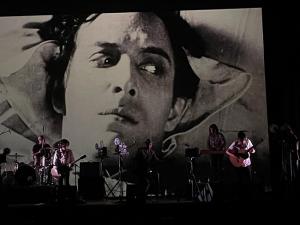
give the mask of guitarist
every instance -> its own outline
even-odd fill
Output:
[[[228,154],[231,162],[234,167],[237,176],[238,194],[239,200],[245,199],[245,197],[250,197],[251,191],[252,178],[251,173],[251,163],[250,154],[256,153],[253,145],[251,141],[245,134],[243,131],[239,131],[237,136],[238,136],[237,140],[234,141],[229,147],[226,152],[227,156]]]
[[[64,184],[69,187],[69,183],[70,171],[72,166],[72,162],[74,162],[74,158],[72,150],[68,148],[70,144],[70,142],[66,139],[62,139],[60,142],[59,149],[56,150],[53,159],[53,167],[52,171],[56,171],[56,176],[58,179],[58,183],[60,187]],[[54,175],[53,173],[52,176]]]

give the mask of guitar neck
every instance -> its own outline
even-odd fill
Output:
[[[77,162],[87,157],[85,156],[87,155],[84,155],[82,156],[70,163],[72,167],[76,162]]]

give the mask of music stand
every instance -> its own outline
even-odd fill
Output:
[[[96,143],[95,147],[98,152],[98,156],[95,157],[100,159],[100,168],[98,169],[100,169],[99,173],[100,171],[100,176],[102,176],[103,178],[104,184],[107,188],[109,190],[109,194],[106,194],[106,192],[104,189],[105,197],[108,197],[110,193],[111,194],[112,194],[114,198],[115,196],[113,192],[113,188],[110,188],[110,187],[106,181],[104,177],[106,177],[104,176],[103,163],[103,159],[107,157],[107,147],[98,147],[100,146]]]
[[[113,192],[117,186],[118,188],[119,186],[120,192],[119,198],[121,202],[123,199],[123,186],[122,179],[123,175],[122,160],[122,151],[117,152],[119,153],[115,153],[118,154],[118,180],[114,186],[112,187],[107,195],[108,197],[111,193],[115,198],[115,196]]]

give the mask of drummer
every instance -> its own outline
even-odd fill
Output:
[[[49,144],[47,142],[46,144],[45,138],[43,135],[39,135],[37,139],[37,143],[34,145],[32,149],[33,163],[34,168],[38,170],[40,167],[45,166],[45,157],[46,159],[50,157],[51,157],[51,148]]]

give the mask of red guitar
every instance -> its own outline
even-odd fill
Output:
[[[263,142],[263,139],[262,139],[254,145],[243,153],[239,153],[239,152],[243,152],[243,149],[234,149],[238,151],[235,153],[230,149],[227,150],[226,153],[229,157],[229,159],[231,163],[234,167],[245,167],[245,160],[249,158],[250,156],[250,152],[257,146]]]
[[[61,175],[60,173],[59,175],[59,173],[56,166],[53,166],[51,170],[51,172],[52,178],[57,179],[62,176]],[[73,166],[74,166],[76,162],[82,159],[86,158],[86,155],[84,155],[80,157],[76,160],[75,160],[69,164],[71,166],[68,166],[70,170],[71,170]]]

